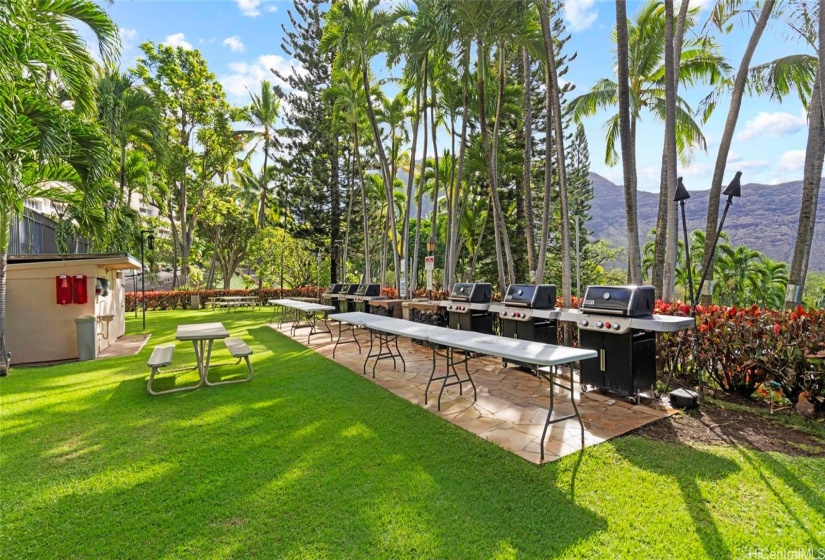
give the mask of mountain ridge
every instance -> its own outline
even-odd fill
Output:
[[[726,218],[724,230],[729,233],[731,242],[734,246],[742,244],[761,252],[772,259],[790,263],[796,237],[799,213],[801,205],[802,180],[772,185],[750,183],[742,185],[742,198],[735,198]],[[627,244],[626,217],[623,188],[598,174],[590,173],[594,194],[592,202],[591,218],[586,225],[596,239],[603,239],[624,248]],[[659,192],[637,191],[637,208],[640,238],[642,245],[649,239],[648,232],[656,226]],[[818,202],[816,224],[808,271],[825,271],[825,200],[821,195]],[[689,192],[691,196],[685,206],[688,230],[705,229],[710,190]],[[724,196],[720,208],[720,216],[725,203]]]

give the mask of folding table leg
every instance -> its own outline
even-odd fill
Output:
[[[585,446],[584,427],[582,419],[575,401],[573,373],[571,368],[569,385],[560,383],[556,381],[556,368],[559,366],[554,366],[545,374],[538,366],[534,366],[533,370],[536,375],[540,375],[546,379],[550,385],[550,401],[546,421],[542,433],[540,444],[540,461],[544,461],[544,446],[547,429],[552,424],[564,421],[575,417],[579,422],[581,434],[581,450],[583,451]],[[552,419],[554,404],[554,387],[559,387],[569,392],[572,405],[574,410],[574,414],[564,416]]]

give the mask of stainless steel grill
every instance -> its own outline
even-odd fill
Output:
[[[355,292],[359,289],[359,284],[343,284],[339,292],[334,297],[335,301],[334,305],[337,307],[337,312],[341,313],[354,311],[354,303],[353,299]]]
[[[559,311],[556,307],[556,285],[536,285],[512,284],[508,288],[501,303],[491,304],[490,311],[497,314],[500,320],[501,330],[501,336],[508,338],[513,338],[550,344],[557,344],[557,326]],[[517,363],[516,365],[530,367],[526,364]]]
[[[369,284],[361,284],[356,291],[353,298],[355,310],[360,312],[369,313],[369,302],[382,297],[380,294],[380,284],[374,283]]]
[[[640,394],[652,389],[656,380],[656,332],[673,332],[695,326],[694,318],[654,315],[654,288],[650,286],[588,286],[578,310],[562,310],[561,320],[576,322],[579,328],[579,343],[581,348],[595,350],[599,353],[599,360],[585,360],[581,362],[580,381],[584,384],[602,388],[637,399]]]
[[[449,328],[492,334],[493,330],[493,317],[489,310],[492,293],[492,285],[488,283],[456,283],[447,301],[440,301],[439,306],[446,308],[449,316]]]

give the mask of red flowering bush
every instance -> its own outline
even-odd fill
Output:
[[[764,382],[773,381],[780,387],[785,398],[795,403],[800,393],[807,390],[813,395],[821,395],[825,387],[825,370],[815,356],[825,350],[825,310],[805,310],[800,307],[794,310],[774,311],[755,307],[738,309],[718,306],[698,306],[696,315],[697,329],[685,333],[660,335],[658,349],[659,357],[678,374],[695,378],[697,368],[708,375],[724,391],[750,397]],[[689,307],[683,304],[665,304],[658,301],[656,312],[671,315],[688,315]]]

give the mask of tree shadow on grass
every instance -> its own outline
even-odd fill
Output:
[[[556,466],[537,468],[488,442],[451,425],[318,355],[305,355],[297,368],[292,344],[252,328],[255,341],[275,350],[256,362],[256,378],[250,383],[152,398],[145,393],[145,379],[127,379],[96,410],[71,413],[60,421],[73,426],[84,452],[62,453],[64,463],[38,481],[39,499],[19,500],[8,518],[10,551],[21,557],[40,554],[108,557],[272,555],[354,557],[488,557],[498,552],[541,558],[557,555],[607,527],[605,520],[573,502],[558,487]],[[33,466],[16,453],[4,468],[11,472]],[[51,450],[65,444],[57,437]],[[58,424],[50,431],[53,436],[62,429]]]
[[[707,556],[713,558],[730,558],[734,555],[725,542],[713,514],[708,508],[699,483],[721,481],[739,471],[739,467],[734,461],[711,454],[683,444],[670,444],[640,440],[648,448],[653,445],[659,446],[659,453],[639,453],[638,447],[620,444],[615,447],[625,459],[637,467],[674,480],[682,493],[683,501],[692,520],[694,528]]]

